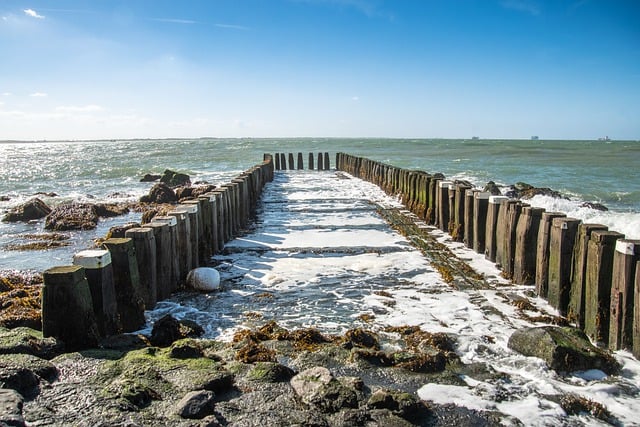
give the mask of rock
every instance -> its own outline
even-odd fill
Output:
[[[580,207],[584,207],[600,211],[608,211],[609,209],[605,206],[599,203],[595,202],[585,202],[580,205]]]
[[[176,413],[182,418],[193,419],[201,419],[209,415],[213,414],[215,407],[214,397],[215,399],[215,393],[205,390],[200,391],[193,391],[186,394],[177,405]]]
[[[0,425],[5,426],[10,426],[21,427],[26,425],[22,414],[24,399],[19,393],[11,389],[0,389]]]
[[[399,416],[407,420],[412,421],[424,418],[428,415],[428,411],[424,405],[420,402],[418,398],[411,394],[404,392],[380,389],[373,393],[370,397],[367,403],[367,407],[374,409],[388,409],[394,414]]]
[[[140,180],[140,182],[152,182],[160,180],[162,176],[160,175],[151,174],[147,173]]]
[[[66,203],[55,207],[51,213],[46,217],[45,224],[45,229],[58,231],[75,230],[88,230],[96,228],[99,217],[96,207],[92,204]]]
[[[345,338],[352,346],[357,347],[370,348],[376,350],[380,348],[379,344],[378,339],[374,333],[358,328],[348,330],[345,334]]]
[[[175,192],[179,200],[187,199],[192,198],[196,198],[201,195],[205,194],[214,190],[217,186],[208,184],[207,185],[189,186],[182,186],[175,189]]]
[[[501,193],[500,189],[495,182],[491,181],[489,181],[485,186],[483,190],[484,192],[488,192],[492,195],[501,195]]]
[[[43,338],[41,332],[25,327],[19,327],[13,329],[0,331],[0,354],[27,354],[46,359],[51,359],[60,354],[63,350],[63,344],[54,338]]]
[[[10,197],[5,195],[0,195],[0,201],[3,202],[10,201]]]
[[[15,222],[24,221],[24,222],[43,218],[50,214],[52,210],[48,205],[38,198],[33,198],[24,203],[13,208],[4,216],[3,221],[6,222]]]
[[[162,347],[168,347],[176,341],[185,338],[194,338],[202,335],[204,331],[200,326],[193,322],[187,320],[179,321],[169,314],[156,321],[152,329],[152,333],[150,339],[151,345]]]
[[[193,390],[208,390],[216,393],[221,394],[230,390],[233,388],[235,378],[234,374],[228,371],[223,370],[219,371],[211,372],[208,376],[198,383],[194,384]]]
[[[174,190],[170,188],[167,184],[163,183],[158,183],[153,186],[147,195],[141,197],[139,202],[150,203],[174,203],[178,200]]]
[[[165,184],[171,187],[186,186],[191,184],[190,178],[188,175],[180,173],[166,169],[164,173],[160,179],[160,182]]]
[[[126,231],[133,228],[141,227],[139,223],[130,222],[122,225],[117,225],[110,228],[105,238],[107,239],[112,238],[125,238]]]
[[[0,388],[7,388],[15,390],[22,395],[28,397],[35,396],[38,392],[38,387],[41,379],[51,381],[57,377],[57,369],[53,364],[43,359],[27,354],[11,354],[9,355],[0,355]]]
[[[538,357],[544,360],[550,368],[560,372],[567,372],[598,369],[608,374],[617,374],[620,370],[620,365],[610,353],[593,345],[581,330],[571,327],[543,326],[545,327],[534,327],[518,330],[511,335],[508,342],[508,347],[526,356]]]
[[[299,373],[291,379],[290,384],[296,393],[304,403],[317,407],[325,412],[336,412],[344,408],[357,408],[358,404],[356,392],[346,387],[342,384],[331,374],[329,370],[323,367],[314,367]]]
[[[198,267],[189,272],[186,279],[187,286],[198,291],[210,292],[220,289],[220,275],[216,269],[207,267]]]
[[[197,343],[196,341],[187,339],[188,340],[182,340],[175,342],[171,345],[170,352],[170,357],[180,359],[188,359],[201,357],[204,355],[203,351]]]
[[[236,360],[246,363],[267,362],[276,362],[276,353],[272,350],[265,347],[264,345],[249,341],[237,351],[235,356]]]
[[[111,383],[106,389],[106,393],[114,397],[124,399],[134,406],[138,409],[144,408],[150,405],[153,400],[161,400],[160,394],[148,385],[135,379],[127,378],[118,378]]]
[[[295,371],[287,367],[276,362],[256,362],[247,375],[248,380],[271,383],[289,381],[295,375]]]
[[[526,199],[530,199],[535,196],[540,195],[555,198],[565,198],[560,192],[544,187],[539,188],[532,188],[520,191],[517,196],[517,198]]]
[[[95,205],[96,211],[99,217],[106,218],[114,217],[124,215],[129,213],[129,208],[126,204],[112,203],[105,204],[103,203],[99,203]]]

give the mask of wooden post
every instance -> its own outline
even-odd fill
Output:
[[[300,170],[304,169],[303,158],[303,156],[301,152],[299,152],[297,156],[297,169]]]
[[[314,168],[314,155],[313,153],[309,153],[308,156],[308,166],[309,170],[313,170]],[[336,155],[339,156],[339,154]]]
[[[200,214],[199,219],[200,248],[199,252],[200,256],[200,265],[205,265],[213,254],[213,233],[212,229],[213,225],[213,206],[215,202],[215,196],[208,193],[197,197],[200,202],[199,209]]]
[[[636,264],[635,272],[634,289],[634,307],[633,332],[632,330],[633,335],[632,340],[633,340],[632,351],[633,354],[636,359],[640,359],[640,260]]]
[[[97,325],[100,335],[104,337],[118,334],[121,330],[121,326],[118,311],[110,251],[98,249],[100,250],[87,250],[79,252],[73,256],[73,264],[84,268],[85,277],[86,277],[91,296],[93,311],[95,313]]]
[[[168,293],[158,293],[158,298],[159,300],[167,298],[173,291],[177,289],[181,280],[181,266],[179,250],[177,219],[175,216],[157,216],[153,218],[152,223],[160,223],[168,225],[169,235],[169,245],[171,246],[164,249],[170,253],[171,271],[171,280],[169,280],[170,289]],[[159,258],[157,258],[157,262],[159,262]],[[155,241],[158,245],[158,240]]]
[[[455,183],[449,184],[448,193],[448,212],[449,218],[445,231],[449,232],[449,234],[453,235],[455,216],[455,194],[456,192],[455,187]]]
[[[330,170],[330,159],[329,154],[330,153],[326,152],[324,154],[324,170]]]
[[[142,295],[146,309],[150,310],[155,307],[157,300],[157,273],[156,250],[156,244],[154,232],[151,228],[143,227],[145,228],[132,228],[126,231],[125,237],[132,239],[135,249],[136,257],[140,279]]]
[[[496,254],[498,242],[496,232],[501,202],[510,199],[505,196],[490,196],[488,201],[485,241],[485,258],[492,262],[496,262]]]
[[[524,204],[517,200],[515,203],[509,203],[506,218],[504,233],[504,238],[503,265],[502,270],[506,278],[512,279],[514,270],[516,246],[516,231],[518,222],[523,208],[529,206],[528,204]]]
[[[287,169],[286,160],[286,154],[284,153],[280,153],[280,158],[281,170],[285,170]]]
[[[571,276],[571,283],[567,315],[567,319],[578,327],[584,330],[585,324],[585,294],[586,278],[587,256],[588,244],[592,232],[597,230],[606,231],[607,227],[600,224],[580,224],[578,228],[574,249]]]
[[[429,192],[427,212],[425,216],[425,220],[427,224],[436,225],[438,224],[438,193],[439,185],[440,181],[444,179],[443,174],[435,174],[431,179],[429,183]]]
[[[275,168],[276,170],[280,170],[281,168],[280,161],[280,157],[279,153],[276,153],[275,156]]]
[[[468,188],[464,194],[464,222],[463,220],[464,228],[464,232],[463,241],[466,247],[472,249],[474,246],[474,194],[480,192],[480,190]]]
[[[178,205],[178,209],[187,209],[189,218],[191,255],[191,262],[189,270],[196,268],[200,265],[202,258],[201,250],[203,249],[204,231],[203,227],[201,226],[203,218],[200,200],[188,200]]]
[[[318,153],[317,160],[317,168],[320,172],[320,170],[324,170],[323,161],[323,157],[322,153]],[[358,176],[357,174],[353,176]]]
[[[451,181],[439,181],[438,185],[437,194],[437,214],[438,228],[443,231],[448,231],[449,215],[449,188],[452,183]]]
[[[529,286],[535,284],[537,253],[537,240],[542,214],[546,211],[542,208],[525,206],[522,210],[516,228],[515,254],[514,259],[513,279],[516,284]]]
[[[67,352],[96,346],[99,339],[99,331],[93,309],[90,290],[83,267],[75,265],[73,266],[63,266],[51,268],[43,272],[44,286],[42,292],[42,329],[44,337],[55,337],[60,339],[65,343]]]
[[[485,253],[486,238],[488,205],[490,193],[486,192],[476,192],[474,195],[473,222],[473,248],[476,253]]]
[[[552,221],[556,218],[566,217],[566,214],[558,212],[543,212],[538,233],[536,256],[537,263],[536,266],[536,292],[540,297],[547,298],[548,290],[549,262],[549,248],[551,232]]]
[[[612,277],[609,340],[609,348],[613,350],[633,348],[634,290],[636,271],[636,265],[640,259],[640,240],[619,239],[616,243],[616,248],[613,261],[613,273]]]
[[[163,300],[169,297],[172,291],[175,287],[174,282],[173,263],[174,265],[173,250],[172,232],[168,223],[153,220],[151,223],[145,224],[145,228],[149,228],[153,230],[156,246],[156,281],[157,285],[156,296],[157,301]]]
[[[549,303],[563,315],[567,313],[569,300],[570,280],[573,250],[580,220],[572,218],[554,218],[552,223],[549,247],[549,266],[548,289],[547,299]]]
[[[609,332],[611,297],[611,288],[614,254],[617,240],[625,238],[623,234],[613,231],[606,231],[596,230],[591,233],[591,237],[588,242],[585,293],[585,324],[584,331],[593,341],[602,346],[607,346],[609,341]]]
[[[223,249],[225,243],[229,240],[228,235],[228,203],[226,193],[227,193],[226,188],[219,188],[214,190],[214,194],[216,194],[216,198],[218,211],[218,228],[219,234],[218,241],[219,245],[218,250],[220,253]]]
[[[458,183],[455,185],[454,204],[454,216],[452,236],[455,241],[464,242],[465,238],[465,210],[467,210],[466,203],[466,191],[471,189],[471,186],[465,183]],[[470,199],[473,197],[470,194]]]
[[[217,198],[215,193],[211,192],[204,195],[209,198],[209,208],[210,218],[209,222],[210,232],[209,236],[210,242],[210,249],[211,251],[210,256],[218,253],[218,226],[217,221],[218,217],[217,208]]]
[[[496,267],[505,272],[506,263],[505,252],[508,238],[507,233],[507,228],[509,212],[513,205],[518,201],[511,199],[506,200],[501,200],[498,210],[498,220],[496,226],[496,257],[495,261]],[[509,278],[508,273],[505,277]]]
[[[177,267],[177,277],[178,283],[183,283],[184,280],[190,269],[192,261],[191,229],[189,213],[186,208],[177,208],[167,213],[167,216],[175,218],[176,226],[175,228],[176,232],[175,238],[176,254],[178,262]]]
[[[295,169],[294,158],[293,153],[288,153],[288,160],[289,160],[288,164],[288,168],[289,170],[293,170]]]
[[[128,238],[112,238],[104,241],[103,246],[107,248],[111,254],[114,272],[114,281],[118,306],[118,310],[123,328],[123,332],[132,332],[141,328],[145,323],[144,311],[145,307],[142,295],[135,250],[132,240]]]

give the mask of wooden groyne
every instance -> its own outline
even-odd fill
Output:
[[[336,156],[336,169],[377,185],[389,195],[397,196],[408,209],[428,224],[450,233],[451,237],[495,263],[505,277],[517,284],[534,286],[538,295],[544,298],[571,322],[582,329],[596,343],[614,350],[623,349],[631,350],[636,358],[640,357],[640,240],[631,240],[601,224],[588,224],[559,212],[550,212],[504,196],[492,196],[463,182],[447,180],[442,174],[403,169],[361,157],[338,152]]]
[[[103,242],[102,248],[82,251],[74,256],[73,265],[54,267],[45,271],[42,304],[43,336],[60,338],[70,350],[95,346],[101,338],[123,332],[130,332],[140,329],[145,323],[144,310],[153,308],[157,302],[167,298],[184,282],[190,270],[205,265],[210,257],[221,252],[225,244],[247,227],[256,208],[265,184],[273,180],[274,163],[271,155],[266,154],[262,163],[242,173],[229,183],[197,198],[178,205],[166,215],[154,217],[150,223],[127,230],[124,238],[110,238]]]
[[[273,157],[275,170],[304,170],[305,168],[303,153],[299,152],[294,157],[294,153],[276,153]],[[325,152],[323,153],[317,153],[317,162],[313,163],[316,157],[316,153],[309,153],[308,155],[307,170],[330,170],[331,168],[329,153]]]

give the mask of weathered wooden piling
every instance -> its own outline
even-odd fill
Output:
[[[297,155],[297,169],[300,170],[304,169],[303,158],[303,156],[301,152],[300,151]]]
[[[549,247],[549,266],[548,289],[547,298],[549,303],[563,315],[566,315],[568,307],[569,299],[572,258],[574,245],[579,225],[581,221],[574,218],[554,218],[552,223]]]
[[[43,272],[44,286],[42,292],[42,331],[44,337],[55,337],[60,339],[65,343],[67,352],[96,346],[99,339],[99,330],[93,308],[90,289],[85,274],[84,268],[77,265],[51,268]]]
[[[637,262],[640,261],[640,240],[621,239],[616,242],[616,249],[614,253],[611,292],[609,343],[609,347],[613,350],[633,348],[634,295]]]
[[[192,269],[196,268],[200,265],[201,257],[200,252],[203,246],[202,242],[204,239],[203,230],[200,223],[203,221],[201,208],[199,200],[188,200],[178,205],[177,210],[186,210],[189,218],[189,230],[191,258],[191,262],[187,271],[187,273]]]
[[[480,191],[474,193],[473,221],[473,248],[476,253],[485,253],[486,243],[487,217],[490,193]]]
[[[191,268],[193,252],[192,251],[192,239],[189,213],[186,208],[175,207],[177,208],[167,213],[167,216],[174,218],[176,223],[175,230],[175,239],[177,263],[177,278],[178,284],[183,282]]]
[[[329,154],[330,153],[326,152],[324,154],[324,170],[330,170],[330,159]]]
[[[497,231],[501,202],[509,200],[509,198],[505,196],[490,196],[488,201],[485,238],[485,258],[492,262],[496,262],[496,256],[498,244]]]
[[[317,169],[320,170],[324,170],[323,161],[323,157],[322,153],[318,153],[317,158]]]
[[[84,273],[90,290],[92,305],[100,335],[103,337],[114,335],[120,333],[121,327],[118,311],[113,272],[110,253],[109,250],[95,249],[82,251],[74,255],[73,260],[73,264],[84,268]]]
[[[280,165],[282,170],[286,170],[287,168],[286,161],[286,157],[285,153],[281,153],[280,156]]]
[[[168,294],[162,293],[162,297],[159,291],[158,298],[163,299],[169,296],[173,291],[177,289],[181,280],[181,267],[179,249],[177,219],[175,216],[157,216],[153,218],[151,225],[157,223],[166,224],[168,227],[169,243],[168,247],[163,246],[163,250],[170,253],[169,260],[171,264],[171,279],[168,281],[170,286]],[[159,243],[158,239],[156,239],[157,246]],[[159,259],[157,258],[157,263]]]
[[[583,330],[585,326],[585,293],[586,279],[587,257],[588,245],[592,232],[598,230],[605,231],[609,229],[605,226],[600,224],[583,224],[579,225],[574,248],[571,275],[571,281],[567,319]]]
[[[594,230],[588,242],[586,269],[584,331],[593,341],[600,345],[607,346],[609,341],[609,332],[611,297],[611,286],[613,270],[613,261],[617,240],[625,238],[623,234],[613,231]]]
[[[140,280],[142,295],[146,309],[150,310],[155,307],[157,300],[157,277],[156,242],[153,229],[145,227],[143,228],[131,228],[125,232],[125,238],[131,238],[134,245]]]
[[[112,238],[104,241],[103,246],[107,248],[111,254],[114,273],[114,281],[119,314],[122,325],[123,332],[132,332],[141,328],[145,323],[144,311],[145,309],[134,245],[132,239],[128,238]]]
[[[531,285],[535,284],[536,269],[537,261],[537,241],[541,219],[545,210],[541,208],[526,206],[522,209],[516,228],[515,253],[514,257],[513,282],[523,285]]]
[[[293,153],[289,153],[288,156],[288,169],[291,170],[295,170],[294,157]]]
[[[440,183],[445,177],[441,174],[434,174],[429,183],[429,188],[428,190],[429,194],[428,199],[427,212],[425,215],[425,221],[429,224],[438,226],[438,191]]]
[[[502,269],[504,277],[512,279],[514,270],[517,234],[516,232],[519,219],[522,209],[530,206],[519,201],[514,202],[516,203],[508,203],[504,226],[502,261]]]
[[[636,359],[640,359],[640,261],[637,261],[635,268],[634,293],[634,299],[633,329],[632,331],[633,335],[632,340],[633,341],[632,348],[632,353]]]
[[[213,221],[214,217],[213,212],[215,201],[215,196],[208,193],[197,197],[200,202],[199,209],[201,214],[199,223],[201,240],[200,243],[200,265],[204,265],[214,253],[213,246]]]
[[[536,256],[536,292],[540,297],[547,298],[548,291],[549,261],[549,248],[552,222],[556,218],[566,217],[566,214],[558,212],[544,212],[541,219],[538,234]]]
[[[471,186],[465,182],[457,182],[454,187],[453,221],[453,226],[451,231],[451,235],[454,240],[459,242],[463,242],[465,237],[465,220],[466,198],[466,191],[471,189]]]
[[[438,181],[438,186],[437,190],[436,201],[437,208],[436,213],[436,219],[438,228],[443,231],[448,231],[448,227],[450,218],[449,213],[449,188],[452,184],[452,181]]]
[[[275,169],[277,170],[281,170],[280,157],[279,153],[275,153]]]
[[[314,155],[313,153],[309,153],[308,156],[308,168],[309,170],[313,170],[314,168]]]
[[[175,286],[174,284],[175,277],[173,272],[174,258],[172,235],[172,231],[169,224],[165,222],[153,221],[143,226],[152,230],[154,234],[156,247],[156,297],[158,302],[169,297]]]
[[[463,237],[463,242],[467,248],[474,248],[474,194],[481,191],[477,189],[469,188],[464,191],[464,201],[463,224],[463,228],[464,232]]]

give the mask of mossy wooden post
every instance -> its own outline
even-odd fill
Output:
[[[190,263],[187,265],[188,269],[185,274],[185,279],[187,272],[199,266],[200,256],[200,242],[203,237],[201,234],[201,226],[200,228],[201,217],[200,202],[197,200],[188,200],[178,206],[177,211],[186,211],[188,218],[188,238],[187,242],[189,250],[191,254]]]
[[[113,265],[114,275],[114,281],[118,306],[118,310],[123,329],[123,332],[132,332],[141,328],[145,323],[144,311],[145,307],[141,287],[134,245],[130,238],[112,238],[104,241],[102,245],[110,251]]]
[[[588,242],[586,267],[584,331],[594,342],[604,346],[608,345],[611,299],[611,288],[614,254],[617,240],[625,238],[623,234],[613,231],[606,231],[596,230],[591,233],[591,237]]]
[[[474,193],[473,222],[473,248],[476,253],[484,254],[485,252],[486,241],[487,219],[488,205],[490,194],[491,193],[479,191],[479,192]]]
[[[297,155],[297,169],[300,170],[304,169],[303,159],[303,155],[300,151]]]
[[[279,153],[275,153],[275,168],[276,170],[280,170],[281,169],[280,162],[280,158]]]
[[[146,309],[150,310],[155,307],[157,300],[157,273],[156,244],[154,232],[151,228],[131,228],[125,232],[125,237],[132,239],[135,249],[142,294]]]
[[[175,247],[175,254],[177,262],[176,266],[177,270],[177,283],[182,283],[188,272],[192,261],[191,240],[191,232],[189,215],[186,209],[181,208],[177,208],[167,213],[167,216],[174,218],[176,224],[175,229],[174,243]]]
[[[542,208],[526,206],[522,209],[516,228],[515,253],[514,257],[513,280],[516,284],[529,286],[535,284],[536,269],[537,261],[537,240],[541,219],[545,210]]]
[[[317,167],[318,171],[324,170],[323,161],[323,157],[322,153],[318,153],[317,158]],[[353,172],[356,172],[354,175],[354,176],[358,176],[359,174],[355,171]]]
[[[636,271],[636,265],[640,259],[640,240],[621,239],[616,242],[616,249],[614,254],[611,293],[609,341],[609,346],[612,350],[625,349],[632,349],[633,345],[634,296],[634,290]]]
[[[310,170],[314,170],[314,155],[313,153],[309,153],[308,156],[308,169]],[[340,154],[339,152],[337,155],[337,158],[339,158]]]
[[[73,260],[73,264],[84,268],[84,273],[87,280],[91,296],[93,311],[96,317],[97,326],[100,334],[103,337],[117,334],[121,332],[121,326],[118,311],[110,252],[107,250],[95,249],[82,251],[74,255]]]
[[[326,152],[324,154],[324,160],[323,167],[324,165],[324,170],[330,170],[330,159],[329,154],[330,153]]]
[[[213,234],[212,230],[213,226],[213,205],[215,202],[215,197],[207,193],[198,197],[200,204],[200,212],[201,214],[199,223],[201,240],[200,245],[200,264],[204,265],[213,254]]]
[[[248,211],[247,196],[248,190],[245,178],[237,178],[231,181],[236,185],[237,196],[238,200],[237,210],[238,224],[238,231],[242,229],[246,226],[248,219]]]
[[[153,220],[152,223],[144,224],[144,227],[152,229],[154,234],[156,246],[156,281],[157,285],[156,296],[158,302],[169,297],[174,287],[173,282],[175,280],[173,270],[174,259],[173,258],[173,249],[172,232],[168,223]]]
[[[448,212],[449,218],[448,223],[445,230],[442,230],[449,232],[452,236],[454,228],[455,212],[456,208],[455,203],[455,194],[456,192],[455,187],[455,183],[450,183],[448,190]]]
[[[218,253],[217,232],[217,220],[218,216],[217,211],[217,201],[216,194],[212,192],[203,194],[204,197],[208,198],[209,202],[209,207],[208,209],[210,217],[209,220],[209,238],[210,256],[214,255]]]
[[[548,292],[549,260],[549,249],[552,221],[556,218],[566,217],[566,214],[558,212],[543,212],[538,233],[536,256],[536,277],[535,282],[537,295],[546,299]]]
[[[438,228],[443,231],[448,231],[449,215],[449,188],[452,183],[451,181],[439,181],[438,185],[437,202],[437,214]]]
[[[464,232],[463,241],[466,247],[472,249],[474,246],[474,218],[474,194],[481,191],[477,189],[467,188],[464,193],[464,212],[463,216]]]
[[[519,201],[515,203],[510,203],[508,207],[505,226],[504,237],[503,267],[502,269],[506,278],[512,279],[514,271],[515,261],[517,230],[517,225],[523,208],[530,206]]]
[[[222,252],[224,245],[228,240],[227,235],[228,223],[227,214],[228,210],[228,206],[226,198],[226,189],[220,188],[214,189],[214,194],[216,194],[217,209],[218,217],[218,250]]]
[[[427,212],[425,216],[425,220],[427,224],[434,225],[438,225],[438,194],[439,184],[445,177],[441,174],[434,174],[429,183],[429,192]]]
[[[281,170],[285,170],[287,169],[286,160],[286,154],[284,153],[280,153],[280,162]]]
[[[293,153],[288,153],[288,169],[291,170],[295,170],[294,157]]]
[[[571,283],[567,319],[578,327],[584,330],[585,324],[585,294],[586,278],[587,256],[588,245],[592,232],[598,230],[605,231],[609,228],[600,224],[583,224],[579,225],[574,248],[571,275]]]
[[[466,197],[466,191],[471,189],[471,186],[465,183],[457,183],[455,187],[455,199],[454,204],[455,208],[454,217],[454,228],[452,231],[452,236],[456,242],[464,242],[465,236],[465,214],[467,198]],[[470,194],[470,199],[473,197]]]
[[[72,266],[61,266],[51,268],[43,272],[44,286],[42,292],[42,331],[44,337],[55,337],[60,339],[65,343],[67,352],[96,346],[99,340],[99,331],[93,309],[91,294],[84,270],[81,266],[74,265]]]
[[[496,254],[495,261],[496,267],[500,269],[504,273],[507,262],[506,259],[506,251],[508,236],[507,237],[508,219],[510,210],[518,201],[511,199],[501,200],[498,211],[498,220],[496,226]],[[505,277],[509,278],[508,273]]]
[[[552,222],[551,232],[549,246],[549,271],[547,301],[563,315],[567,313],[570,289],[571,284],[570,280],[573,250],[579,225],[581,220],[573,218],[554,218]]]
[[[496,262],[496,254],[498,242],[496,233],[497,229],[500,207],[502,201],[508,200],[508,197],[504,196],[490,196],[488,201],[486,225],[485,230],[486,230],[485,237],[485,258],[492,262]]]
[[[637,261],[635,269],[634,292],[634,302],[633,325],[633,338],[632,353],[636,359],[640,359],[640,261]]]

